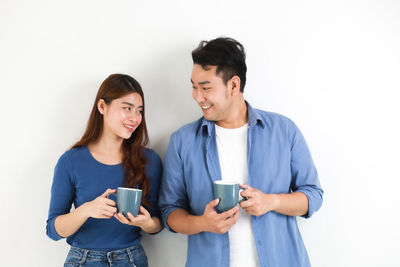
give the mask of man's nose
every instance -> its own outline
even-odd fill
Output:
[[[193,95],[194,100],[197,102],[203,102],[205,99],[203,93],[200,89],[194,89],[193,92],[192,97]]]

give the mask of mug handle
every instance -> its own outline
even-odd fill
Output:
[[[109,199],[111,199],[110,196],[112,196],[116,199],[112,199],[113,200],[116,202],[117,202],[117,197],[118,191],[114,193],[110,193],[107,197]],[[117,205],[116,208],[117,206],[117,212],[119,212],[118,209]]]
[[[245,188],[247,187],[242,186],[239,186],[239,195],[242,189],[242,191],[247,189]],[[242,197],[242,199],[238,202],[241,203],[242,201],[246,201],[247,199],[247,197]]]
[[[118,191],[114,193],[110,193],[107,197],[108,198],[110,198],[111,195],[115,197],[116,199]],[[116,201],[116,200],[115,199],[115,201]]]

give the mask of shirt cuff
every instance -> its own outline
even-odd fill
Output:
[[[173,212],[173,211],[178,209],[182,209],[183,208],[175,207],[170,207],[163,209],[162,214],[162,223],[165,228],[174,233],[176,233],[176,231],[175,231],[171,228],[169,226],[167,222],[167,219],[171,212]]]
[[[47,236],[53,240],[57,241],[65,237],[60,236],[56,231],[55,226],[55,221],[57,217],[50,219],[47,221],[46,232]]]
[[[309,189],[303,188],[305,189],[300,189],[295,192],[300,192],[306,195],[306,196],[308,200],[308,212],[305,214],[300,217],[306,218],[309,218],[321,207],[322,203],[322,190],[316,190],[318,189],[312,190],[314,189]]]

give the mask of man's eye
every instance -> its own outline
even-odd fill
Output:
[[[124,109],[130,111],[131,109],[131,107],[124,107]]]
[[[208,90],[212,87],[203,87],[203,90]]]

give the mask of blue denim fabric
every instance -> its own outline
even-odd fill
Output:
[[[71,248],[68,254],[65,262],[64,267],[148,267],[148,260],[144,250],[141,245],[136,245],[131,247],[124,249],[107,252],[101,251],[96,251],[72,247]]]

